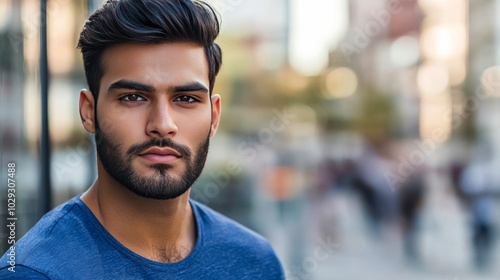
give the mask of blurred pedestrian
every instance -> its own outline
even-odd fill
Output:
[[[479,147],[479,151],[476,155],[476,158],[465,167],[460,177],[459,185],[469,207],[471,216],[472,234],[472,243],[475,267],[479,269],[484,269],[488,267],[490,263],[492,250],[494,246],[495,237],[494,204],[495,184],[498,171],[495,167],[493,160],[492,152],[488,144]]]
[[[421,170],[406,178],[402,184],[400,190],[400,205],[402,222],[404,243],[404,250],[406,259],[414,264],[419,264],[420,260],[418,236],[419,215],[423,201],[425,188],[424,187],[424,177]]]

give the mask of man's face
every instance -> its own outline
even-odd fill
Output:
[[[93,127],[96,134],[96,145],[101,172],[106,172],[119,183],[140,196],[157,199],[166,199],[178,197],[191,187],[202,171],[208,151],[209,139],[215,132],[219,120],[220,102],[218,96],[209,97],[208,65],[203,47],[185,43],[169,43],[149,45],[124,44],[113,47],[105,51],[102,58],[104,74],[101,79],[99,96],[97,104],[93,106],[97,112]],[[82,108],[82,99],[80,107],[82,118],[88,115]],[[86,97],[91,97],[87,91]]]

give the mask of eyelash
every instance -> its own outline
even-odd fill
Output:
[[[199,100],[192,96],[186,95],[180,95],[182,96],[177,96],[174,100],[174,101],[178,101],[184,103],[190,104],[194,103],[199,102]],[[180,98],[187,98],[185,97],[189,98],[190,101],[181,101]]]
[[[140,95],[138,94],[130,94],[126,95],[122,97],[120,97],[120,101],[127,102],[127,103],[131,103],[145,101],[146,99]],[[138,98],[136,99],[143,99],[141,100],[133,100],[135,101],[130,100],[126,100],[126,99],[132,97],[130,96],[134,96]]]
[[[119,100],[128,103],[132,103],[146,101],[146,98],[145,98],[138,94],[129,94],[119,98]],[[188,104],[192,104],[200,101],[196,98],[192,96],[186,95],[180,95],[182,96],[178,96],[173,100],[176,101]],[[131,97],[132,96],[133,96],[137,98],[139,100],[126,100]],[[189,98],[189,101],[182,101],[179,99],[183,98],[187,98],[185,97]]]

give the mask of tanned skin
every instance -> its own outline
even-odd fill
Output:
[[[200,145],[216,132],[220,116],[220,96],[209,94],[208,65],[203,47],[188,43],[165,43],[163,44],[121,44],[107,49],[103,55],[104,74],[100,82],[100,90],[97,105],[90,91],[81,90],[79,108],[84,127],[90,133],[96,133],[96,110],[100,128],[105,135],[115,143],[120,144],[120,153],[124,154],[130,147],[153,139],[168,138],[189,148],[194,155]],[[189,190],[176,198],[168,199],[153,199],[143,197],[133,192],[121,184],[106,171],[99,157],[97,158],[98,176],[95,182],[81,198],[104,227],[117,241],[132,251],[148,259],[160,262],[177,262],[187,257],[192,250],[196,241],[196,226],[192,209],[189,203]],[[172,167],[165,171],[174,179],[181,178],[186,168],[186,163],[183,158],[161,157],[134,156],[130,163],[136,173],[142,176],[152,176],[158,171],[151,168],[151,164],[167,162]],[[131,81],[148,86],[148,91],[110,86],[120,80]]]

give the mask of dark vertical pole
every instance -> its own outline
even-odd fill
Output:
[[[48,98],[49,76],[47,49],[47,0],[40,0],[40,75],[41,97],[41,143],[40,152],[41,166],[40,170],[41,174],[40,179],[40,199],[41,203],[40,208],[40,217],[51,209],[52,200],[51,181],[50,154],[50,137],[49,130],[48,107]]]

